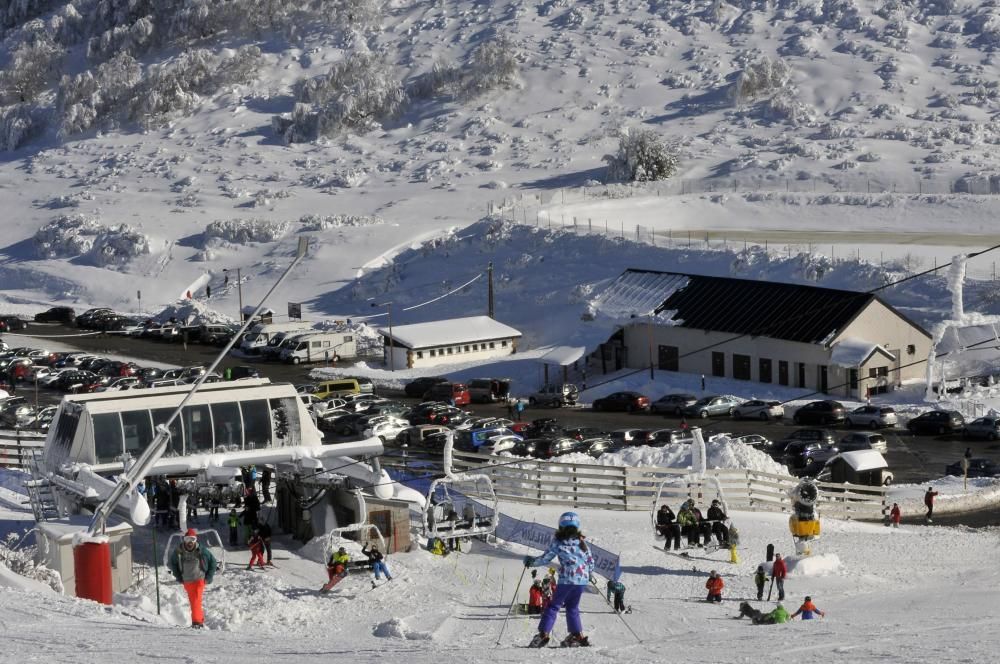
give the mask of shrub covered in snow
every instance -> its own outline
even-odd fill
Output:
[[[518,51],[513,41],[503,33],[490,40],[483,42],[471,52],[466,62],[459,64],[451,64],[443,60],[436,60],[430,72],[418,77],[411,87],[411,94],[416,97],[428,98],[443,94],[451,94],[462,99],[471,99],[497,89],[508,89],[516,85],[519,67],[517,61]]]
[[[15,150],[29,140],[42,129],[42,124],[36,118],[29,104],[17,104],[0,108],[0,151]]]
[[[608,181],[635,182],[661,180],[666,179],[675,174],[679,166],[679,158],[675,151],[653,130],[623,130],[619,140],[619,148],[616,155],[605,155],[604,160],[608,165]]]
[[[128,225],[123,224],[116,227],[106,228],[98,235],[90,252],[90,256],[95,265],[104,267],[115,266],[121,266],[128,263],[132,258],[150,253],[149,240],[147,236]]]
[[[383,224],[384,220],[378,216],[358,215],[321,215],[309,214],[301,217],[298,221],[301,231],[319,231],[326,230],[330,228],[349,227],[356,227]]]
[[[44,583],[57,593],[62,593],[64,590],[61,578],[58,573],[35,562],[36,546],[21,546],[23,537],[15,533],[9,533],[0,543],[0,564],[18,575]]]
[[[771,95],[784,89],[790,81],[791,71],[787,64],[780,59],[772,60],[766,57],[747,66],[737,77],[730,89],[730,96],[737,105],[747,101]]]
[[[272,242],[284,236],[290,230],[290,223],[281,221],[272,221],[261,219],[232,219],[212,222],[206,228],[204,234],[205,247],[210,247],[213,240],[223,241],[234,244],[247,244],[257,242]]]
[[[58,76],[65,50],[43,33],[34,36],[31,40],[21,45],[14,51],[9,66],[0,73],[0,88],[9,103],[22,103],[32,101],[43,90],[47,87],[49,80]]]
[[[125,224],[113,227],[103,225],[96,219],[80,214],[59,216],[38,230],[33,238],[37,256],[42,259],[87,257],[92,264],[103,267],[124,265],[134,257],[149,253],[149,238],[140,232]]]

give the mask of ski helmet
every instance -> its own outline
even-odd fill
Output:
[[[558,522],[559,528],[570,527],[580,528],[580,520],[578,515],[574,512],[566,512],[561,515]]]

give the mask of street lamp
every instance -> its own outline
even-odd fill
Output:
[[[387,311],[389,335],[389,351],[388,355],[389,359],[389,365],[390,371],[394,371],[393,344],[391,312],[392,301],[381,303],[371,303],[371,307],[386,307]]]
[[[236,270],[239,304],[239,311],[238,320],[241,324],[243,321],[243,304],[242,291],[241,268],[236,268]],[[223,272],[227,274],[227,279],[230,271],[228,268],[223,268]]]

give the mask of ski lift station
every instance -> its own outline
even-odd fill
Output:
[[[241,470],[251,466],[268,469],[275,482],[277,528],[304,541],[356,523],[375,527],[351,530],[368,541],[384,541],[390,553],[409,548],[410,508],[422,511],[425,500],[421,493],[393,482],[378,462],[384,446],[378,438],[327,445],[291,384],[255,379],[205,384],[191,396],[189,386],[65,396],[53,421],[41,456],[33,460],[29,496],[54,565],[61,568],[60,560],[73,554],[58,550],[72,545],[68,533],[82,516],[93,511],[116,490],[116,476],[143,457],[164,424],[186,398],[190,398],[170,426],[165,452],[151,463],[142,483],[117,504],[114,512],[139,526],[148,524],[155,491],[170,488],[180,493],[178,512],[182,531],[186,528],[186,502],[211,495],[226,504],[247,492]],[[132,527],[109,525],[103,533],[111,539],[112,554],[129,550],[128,537]],[[117,573],[130,575],[131,563],[123,559]],[[204,539],[222,542],[214,531]],[[114,587],[131,585],[124,577]]]

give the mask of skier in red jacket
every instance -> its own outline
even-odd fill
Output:
[[[545,596],[544,594],[541,580],[535,580],[529,590],[528,614],[541,614],[545,603]]]
[[[927,523],[931,523],[933,514],[934,500],[938,493],[939,492],[933,490],[933,487],[929,487],[924,496],[924,501],[927,508],[926,519]]]
[[[785,563],[780,554],[775,554],[775,559],[772,568],[772,579],[776,584],[778,591],[778,601],[782,601],[785,597],[784,586],[784,581],[787,575],[787,568]]]
[[[901,511],[897,503],[894,503],[890,512],[890,520],[894,528],[898,527],[901,521]]]

